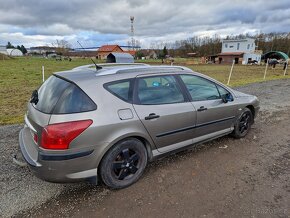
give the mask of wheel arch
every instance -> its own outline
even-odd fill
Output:
[[[152,151],[153,149],[152,150],[153,147],[147,139],[143,137],[139,136],[134,136],[129,138],[135,138],[141,141],[142,143],[145,147],[147,151],[148,159],[150,162],[153,158],[153,154]]]
[[[144,146],[147,152],[148,157],[148,161],[150,161],[153,159],[153,155],[152,150],[153,150],[155,146],[151,140],[147,138],[140,134],[127,134],[122,136],[121,136],[116,139],[110,143],[108,144],[107,148],[103,151],[100,159],[99,159],[97,168],[99,168],[105,155],[118,143],[125,140],[132,138],[138,139]]]
[[[253,105],[247,105],[246,108],[247,108],[251,111],[252,115],[253,120],[252,118],[252,124],[254,121],[255,113],[255,109]]]

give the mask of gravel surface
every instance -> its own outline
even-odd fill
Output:
[[[272,113],[273,112],[278,111],[286,107],[290,106],[290,79],[287,79],[283,80],[276,80],[258,83],[250,84],[245,86],[234,88],[237,90],[246,93],[255,95],[259,98],[260,102],[261,110],[263,112],[268,112]]]
[[[243,209],[244,214],[252,216],[253,204],[259,205],[255,208],[254,218],[258,212],[273,212],[280,217],[286,217],[290,215],[289,202],[290,197],[289,183],[285,187],[285,182],[289,181],[289,165],[290,155],[289,151],[290,139],[286,137],[288,125],[290,102],[290,79],[258,83],[236,88],[240,91],[258,96],[261,104],[261,112],[248,138],[236,141],[228,137],[224,137],[207,144],[203,147],[211,147],[198,152],[187,152],[155,162],[148,167],[143,178],[135,185],[127,189],[115,192],[102,187],[93,187],[85,183],[73,184],[54,184],[45,182],[34,177],[27,167],[19,167],[12,162],[12,156],[18,149],[18,134],[23,125],[0,126],[0,216],[9,217],[15,214],[20,217],[27,215],[35,217],[44,216],[54,217],[58,214],[60,216],[94,216],[102,217],[107,216],[122,215],[121,209],[127,211],[133,211],[129,217],[148,216],[155,214],[150,205],[158,201],[153,209],[164,209],[169,216],[207,215],[211,218],[215,215],[223,216],[228,215],[240,215],[238,205],[231,205],[237,202]],[[195,200],[196,206],[188,205],[189,200],[194,201],[194,195],[207,197],[202,204]],[[217,163],[223,164],[223,158],[227,158],[232,165],[225,165],[226,173],[223,168],[219,168]],[[172,206],[186,211],[177,211],[170,213]],[[256,146],[264,143],[268,145],[264,150]],[[262,202],[254,202],[257,197],[264,198]],[[226,214],[219,211],[218,206],[222,206]],[[190,177],[194,177],[192,181],[180,179]],[[280,138],[271,144],[269,140],[274,140],[276,136]],[[234,186],[223,179],[228,177]],[[269,190],[269,196],[261,195]],[[223,196],[223,201],[218,197],[212,194]],[[242,146],[247,143],[247,150]],[[238,151],[241,156],[234,156]],[[196,194],[193,189],[201,191]],[[266,199],[275,196],[274,200]],[[264,127],[265,123],[272,127]],[[190,170],[185,172],[184,166]],[[270,186],[278,186],[277,190]],[[208,170],[206,175],[201,173]],[[175,161],[176,165],[169,165]],[[109,209],[112,204],[114,210]],[[44,201],[48,204],[41,205]],[[198,207],[206,209],[202,211]],[[221,189],[220,193],[215,191]],[[235,152],[235,148],[240,150]],[[252,193],[257,193],[253,197]],[[232,195],[237,195],[235,199]],[[257,177],[258,172],[261,176]],[[274,127],[271,136],[271,130]]]
[[[61,193],[64,188],[64,185],[55,184],[44,182],[33,176],[27,167],[20,167],[12,162],[13,154],[17,153],[18,149],[18,135],[23,125],[12,125],[10,126],[0,126],[0,152],[1,156],[0,163],[0,209],[0,214],[5,217],[11,216],[15,213],[42,203],[48,199]]]

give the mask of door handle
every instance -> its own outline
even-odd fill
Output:
[[[199,111],[204,111],[208,109],[203,106],[202,106],[198,109],[196,110],[198,111],[201,112]]]
[[[145,118],[145,120],[149,120],[158,118],[161,116],[154,114],[156,113],[150,113],[148,117],[147,115]]]

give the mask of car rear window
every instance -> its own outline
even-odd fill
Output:
[[[33,103],[33,106],[38,110],[44,113],[53,114],[61,114],[76,113],[90,111],[95,110],[96,106],[94,102],[76,85],[72,83],[62,79],[55,76],[51,76],[51,77],[47,79],[39,89],[38,92],[38,100],[37,104]]]

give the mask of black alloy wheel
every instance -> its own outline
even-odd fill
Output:
[[[140,167],[140,163],[139,159],[140,159],[138,155],[134,150],[126,148],[119,153],[116,158],[112,165],[112,172],[118,180],[121,180],[128,179],[134,175],[138,170]]]
[[[129,138],[125,140],[118,143],[114,146],[107,152],[102,160],[99,168],[102,181],[109,187],[113,189],[118,189],[127,187],[136,182],[142,175],[147,164],[147,151],[144,144],[139,140],[135,138]]]
[[[243,112],[237,121],[234,127],[234,129],[231,135],[236,138],[242,138],[246,136],[250,129],[253,122],[253,115],[250,109],[246,108],[245,108]]]
[[[244,134],[249,129],[251,120],[251,113],[247,111],[248,112],[244,112],[241,117],[239,121],[239,126],[238,126],[240,134]]]

